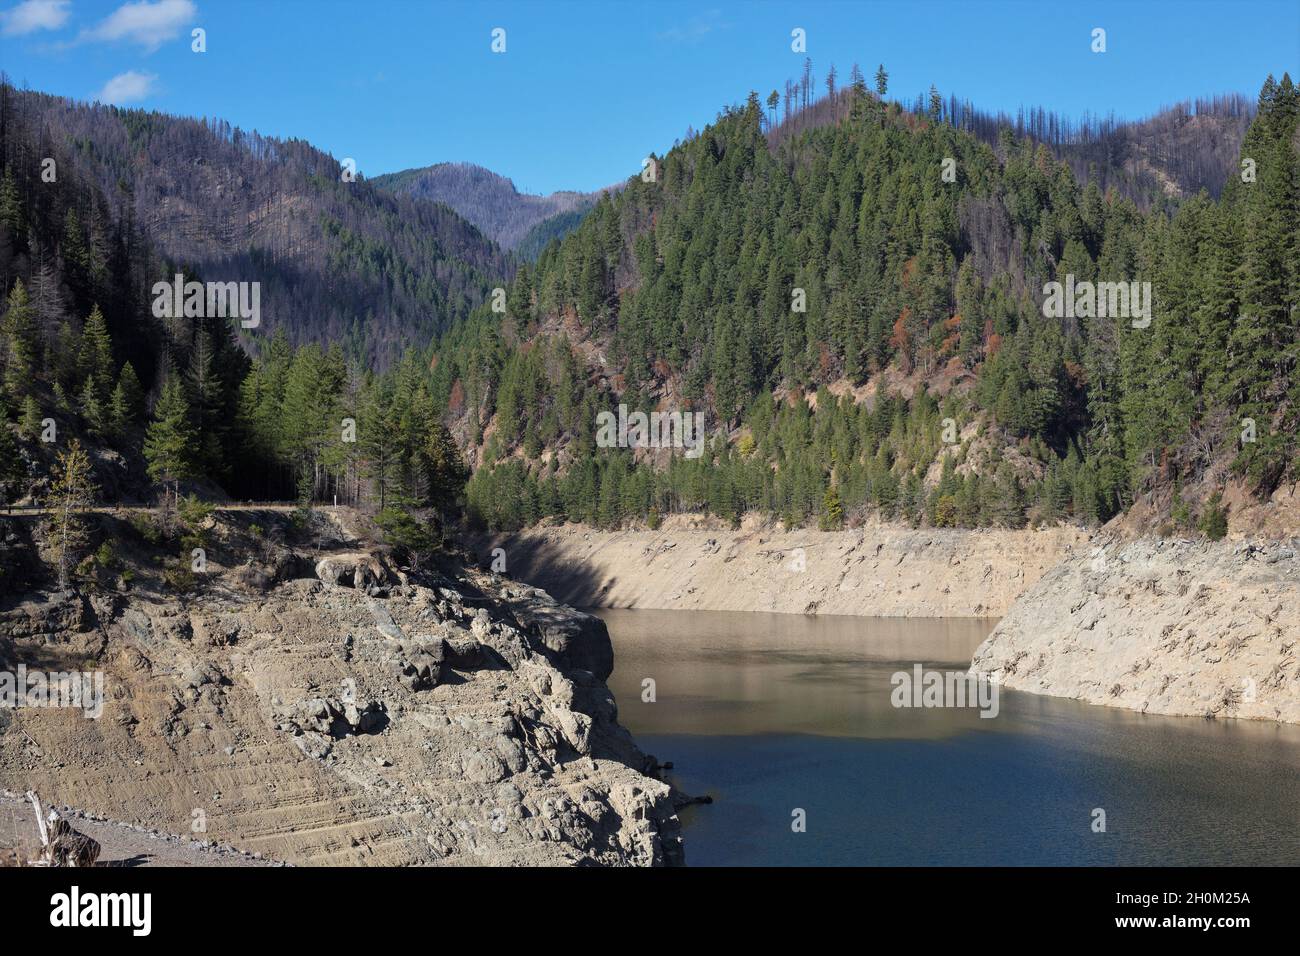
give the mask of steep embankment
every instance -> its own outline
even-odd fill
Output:
[[[1021,597],[974,656],[973,669],[996,676],[1009,688],[1160,714],[1300,721],[1300,673],[1295,648],[1300,626],[1300,564],[1295,543],[1192,542],[1143,539],[1126,543],[1114,542],[1068,556]]]
[[[594,606],[923,617],[994,617],[1004,614],[1015,599],[1067,554],[1087,544],[1088,533],[1065,527],[1040,531],[932,529],[914,530],[893,524],[836,532],[809,530],[784,531],[751,519],[734,531],[716,522],[673,516],[658,530],[597,531],[580,525],[534,529],[479,541],[480,560],[491,562],[493,547],[503,548],[509,575],[547,589],[559,599],[577,606]]]
[[[174,833],[192,833],[200,820],[207,839],[299,864],[665,864],[683,858],[673,792],[617,721],[616,703],[604,683],[613,662],[604,623],[564,607],[532,588],[448,566],[442,573],[397,569],[375,553],[348,549],[323,526],[309,530],[327,549],[323,556],[272,544],[255,553],[246,530],[221,524],[210,530],[210,555],[251,555],[241,568],[215,569],[198,593],[184,597],[138,584],[74,596],[33,593],[0,609],[0,670],[102,671],[105,701],[98,720],[68,708],[0,710],[0,786]],[[274,515],[259,515],[261,540],[285,533]]]

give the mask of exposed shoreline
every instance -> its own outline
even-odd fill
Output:
[[[784,530],[751,518],[737,530],[707,520],[676,516],[659,528],[603,531],[572,524],[480,539],[475,547],[484,563],[502,548],[510,576],[533,583],[573,606],[900,617],[979,617],[1002,618],[971,664],[1016,690],[1159,714],[1300,722],[1300,670],[1294,649],[1300,634],[1300,547],[1275,540],[1194,541],[1120,535],[1060,527],[1040,530],[913,529],[884,523],[846,531]]]
[[[1295,546],[1288,543],[1141,539],[1110,544],[1065,559],[1019,600],[975,654],[972,669],[994,676],[1009,688],[1156,714],[1300,722],[1300,670],[1294,649],[1300,634],[1300,563]]]
[[[1068,554],[1087,548],[1091,535],[1079,529],[1018,530],[913,529],[885,524],[844,531],[784,530],[750,519],[734,530],[710,521],[673,517],[657,530],[637,529],[602,531],[574,524],[482,538],[475,545],[480,561],[491,562],[494,548],[502,548],[508,575],[545,589],[558,600],[573,606],[917,617],[1001,617],[1016,599]]]
[[[611,641],[601,620],[555,603],[544,592],[463,567],[457,555],[445,555],[436,568],[403,569],[352,535],[334,514],[310,530],[321,551],[275,544],[259,550],[251,540],[269,526],[290,541],[286,517],[261,512],[212,524],[208,578],[196,594],[158,589],[140,573],[132,587],[99,586],[66,595],[35,589],[0,603],[0,669],[98,672],[104,689],[97,716],[62,705],[0,710],[0,785],[18,793],[34,788],[48,804],[80,807],[87,815],[167,833],[202,832],[206,840],[297,865],[674,865],[684,861],[676,807],[686,799],[659,776],[659,764],[622,727],[605,681],[612,667]],[[143,570],[153,553],[122,554]],[[225,556],[249,557],[239,566],[218,564]]]

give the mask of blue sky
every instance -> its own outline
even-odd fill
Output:
[[[752,87],[765,94],[800,72],[804,55],[791,51],[791,30],[802,27],[819,83],[832,62],[843,78],[856,60],[869,78],[881,61],[890,73],[890,95],[910,100],[933,84],[990,110],[1042,105],[1076,118],[1087,111],[1137,118],[1183,98],[1233,91],[1255,96],[1267,72],[1300,74],[1300,3],[1193,0],[1142,3],[996,2],[684,2],[641,0],[599,2],[419,3],[414,0],[116,0],[0,0],[0,66],[17,85],[84,99],[98,98],[179,114],[217,116],[265,134],[302,137],[340,157],[354,157],[366,176],[448,160],[474,161],[509,176],[526,192],[598,188],[633,174],[649,150],[663,151],[690,126],[706,126],[724,105],[741,102]],[[207,31],[207,53],[191,52],[191,28]],[[1106,29],[1107,52],[1090,50],[1093,27]],[[506,53],[493,54],[491,31],[505,28]]]

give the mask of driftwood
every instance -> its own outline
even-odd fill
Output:
[[[29,790],[27,795],[35,810],[39,834],[43,845],[42,858],[34,863],[52,867],[90,867],[95,865],[101,852],[101,845],[94,839],[76,830],[54,810],[50,810],[48,816],[43,815],[39,797]]]

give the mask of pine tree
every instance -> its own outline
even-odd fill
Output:
[[[93,480],[90,459],[78,440],[73,438],[67,450],[59,454],[53,473],[50,493],[47,504],[51,511],[51,543],[57,554],[59,590],[67,591],[70,571],[80,550],[85,547],[86,537],[80,512],[93,505],[97,489]]]
[[[110,419],[104,404],[100,401],[94,379],[88,377],[79,400],[80,411],[90,434],[96,437],[104,437],[110,430]]]
[[[95,394],[102,405],[108,400],[112,386],[112,345],[105,319],[97,303],[89,315],[82,332],[79,365],[83,381],[93,383]]]
[[[154,411],[152,421],[147,427],[143,449],[149,476],[155,481],[171,486],[174,504],[179,502],[179,482],[194,476],[197,451],[195,431],[190,419],[190,410],[179,378],[174,372],[167,376]]]
[[[1242,206],[1244,213],[1241,313],[1232,330],[1230,355],[1234,358],[1230,384],[1241,414],[1257,422],[1258,440],[1243,447],[1241,458],[1248,473],[1264,493],[1272,490],[1287,464],[1286,440],[1275,416],[1285,394],[1296,359],[1295,290],[1288,288],[1288,278],[1295,269],[1294,259],[1300,255],[1300,229],[1297,225],[1297,196],[1300,186],[1292,141],[1296,130],[1296,107],[1289,77],[1285,77],[1287,90],[1285,96],[1270,75],[1261,91],[1259,111],[1243,143],[1242,155],[1257,158],[1258,180],[1247,188]]]
[[[3,362],[3,384],[8,393],[16,399],[29,393],[36,370],[38,355],[38,345],[34,316],[25,287],[21,279],[16,279],[9,294],[3,319],[0,323],[0,358]]]
[[[226,463],[222,454],[221,436],[225,430],[222,414],[222,383],[217,372],[217,360],[216,351],[207,330],[201,327],[196,329],[187,367],[184,377],[191,419],[195,430],[195,463],[201,463],[206,471],[216,475],[224,470]]]
[[[843,526],[843,510],[838,490],[835,485],[830,485],[826,491],[822,501],[823,530],[837,530]]]
[[[114,432],[120,434],[139,421],[143,407],[143,390],[131,362],[126,362],[121,369],[109,401],[109,423]]]
[[[358,444],[364,465],[366,477],[370,480],[381,512],[387,507],[395,479],[399,462],[393,418],[385,398],[378,386],[372,384],[363,393],[358,424]]]
[[[22,411],[19,418],[19,429],[24,438],[30,441],[36,440],[42,428],[42,414],[34,396],[29,394],[23,399]]]
[[[12,236],[22,236],[26,231],[26,226],[22,203],[19,194],[16,180],[13,175],[12,167],[6,167],[3,177],[0,181],[0,223],[8,227]]]
[[[444,514],[448,513],[463,493],[468,474],[452,435],[441,420],[435,420],[430,430],[425,451],[429,476],[428,480],[429,496],[434,507]]]
[[[7,506],[20,497],[27,475],[17,442],[7,420],[7,415],[0,415],[0,503]]]

